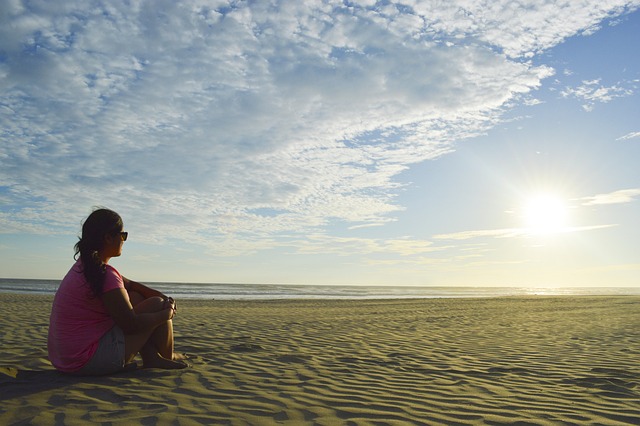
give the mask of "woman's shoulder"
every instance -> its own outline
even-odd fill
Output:
[[[83,272],[82,263],[80,259],[78,259],[70,268],[67,273],[63,279],[63,281],[75,280],[79,278],[84,278]]]
[[[79,257],[71,267],[69,272],[80,273],[82,273],[82,261]]]
[[[104,288],[103,292],[117,288],[124,288],[124,282],[122,276],[117,269],[110,265],[106,264]]]
[[[122,277],[118,270],[114,267],[109,264],[104,265],[106,266],[105,273],[117,276],[118,277],[122,278]]]

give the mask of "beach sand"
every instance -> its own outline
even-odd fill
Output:
[[[640,297],[541,297],[474,299],[242,301],[180,301],[175,322],[176,350],[190,354],[192,367],[178,371],[139,369],[105,377],[74,378],[55,372],[47,360],[46,342],[51,296],[1,294],[0,337],[0,424],[75,424],[100,423],[118,424],[343,425],[474,424],[640,424]]]

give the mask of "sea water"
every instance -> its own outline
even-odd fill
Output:
[[[447,287],[426,286],[422,287],[402,286],[363,286],[307,285],[252,284],[194,283],[145,283],[145,284],[177,299],[228,300],[315,299],[388,299],[411,298],[442,298],[523,296],[536,295],[633,295],[640,296],[640,287],[627,288],[581,287],[538,288],[532,287],[475,287],[471,286]],[[54,295],[59,285],[60,280],[12,279],[0,279],[0,293],[10,293]]]

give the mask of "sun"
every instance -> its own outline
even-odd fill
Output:
[[[566,204],[562,198],[552,194],[541,194],[530,197],[526,202],[524,208],[524,219],[527,232],[534,234],[551,234],[561,232],[566,229],[568,217],[568,209]]]

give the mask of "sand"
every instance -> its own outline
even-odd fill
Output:
[[[100,423],[118,424],[343,425],[474,424],[640,424],[640,297],[561,297],[340,301],[181,301],[175,322],[176,348],[191,355],[191,368],[179,371],[140,369],[106,377],[76,378],[56,373],[47,360],[46,337],[51,297],[0,294],[2,313],[0,317],[0,424],[75,424]]]

